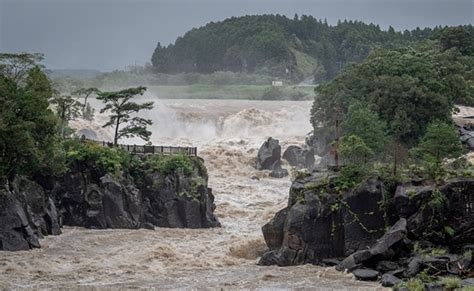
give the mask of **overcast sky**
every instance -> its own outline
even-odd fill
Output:
[[[168,44],[193,27],[199,27],[211,21],[219,21],[231,16],[238,16],[250,14],[279,13],[292,17],[295,13],[312,15],[318,18],[326,18],[330,24],[336,23],[338,19],[350,19],[376,23],[385,28],[391,25],[398,30],[429,26],[469,24],[473,24],[473,0],[286,0],[51,0],[0,0],[0,52],[41,52],[45,54],[45,63],[50,69],[71,68],[109,70],[120,69],[135,62],[142,64],[149,61],[157,42]]]

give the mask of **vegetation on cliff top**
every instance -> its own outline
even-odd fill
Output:
[[[198,172],[206,174],[202,171],[203,165],[198,165],[187,156],[151,157],[147,163],[119,148],[109,148],[95,143],[71,139],[73,132],[68,126],[68,122],[81,115],[87,115],[87,102],[82,103],[72,96],[65,96],[54,90],[51,82],[39,64],[42,59],[41,55],[31,54],[0,54],[0,182],[2,186],[7,180],[11,180],[17,175],[26,175],[32,177],[39,175],[47,176],[62,173],[75,163],[79,162],[96,169],[105,174],[119,175],[135,167],[149,167],[166,175],[179,169],[188,175],[197,167]],[[138,136],[148,139],[151,134],[146,128],[152,121],[131,115],[143,109],[151,109],[152,103],[139,104],[131,101],[132,97],[143,92],[145,87],[131,88],[116,92],[102,92],[94,88],[78,91],[77,94],[84,95],[97,94],[99,99],[104,100],[106,110],[111,111],[110,120],[104,126],[114,125],[116,129],[115,145],[120,137]]]

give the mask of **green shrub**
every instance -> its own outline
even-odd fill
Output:
[[[155,155],[146,159],[145,164],[146,167],[154,171],[156,171],[164,175],[167,175],[172,173],[179,169],[181,169],[185,175],[190,176],[193,171],[193,164],[190,157],[183,155],[166,156],[160,155]]]
[[[130,154],[122,149],[105,147],[99,144],[92,142],[82,142],[78,140],[70,140],[65,142],[66,156],[68,164],[76,162],[82,162],[91,163],[97,166],[98,168],[106,173],[117,175],[124,170],[128,168],[132,158]]]
[[[335,180],[334,184],[337,191],[342,192],[353,188],[362,182],[367,176],[368,171],[365,166],[359,165],[347,165],[342,167],[339,176]]]

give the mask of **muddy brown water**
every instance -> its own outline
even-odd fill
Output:
[[[152,142],[158,145],[191,145],[198,146],[199,155],[204,158],[209,174],[209,183],[216,197],[216,213],[222,224],[221,228],[195,230],[158,228],[154,230],[92,230],[64,226],[62,235],[47,237],[41,240],[42,248],[29,251],[13,252],[0,252],[0,288],[79,289],[153,288],[158,289],[260,289],[268,290],[281,289],[334,290],[373,290],[384,289],[376,283],[355,281],[351,274],[344,274],[333,269],[310,265],[287,267],[264,267],[255,265],[266,248],[260,229],[275,213],[286,205],[291,182],[289,177],[281,179],[269,178],[267,172],[256,171],[253,167],[259,146],[269,136],[279,139],[284,149],[290,144],[302,144],[306,133],[310,131],[309,116],[311,102],[219,100],[156,100],[154,110],[143,115],[154,120]],[[93,128],[101,139],[110,139],[112,131],[99,127],[106,117],[98,115],[95,122],[77,121],[71,125],[78,128]],[[141,144],[139,140],[129,140],[125,142]],[[151,95],[143,99],[154,99]]]

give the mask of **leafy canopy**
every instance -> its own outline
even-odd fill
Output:
[[[452,124],[436,120],[430,123],[427,128],[426,132],[418,146],[412,150],[414,154],[428,161],[434,161],[440,164],[443,158],[457,158],[462,154],[463,148],[456,129]]]
[[[387,142],[386,131],[386,122],[381,120],[376,112],[372,111],[367,105],[363,105],[362,103],[355,100],[349,105],[348,112],[343,124],[343,131],[346,136],[357,136],[369,149],[375,153],[378,153],[382,151]]]
[[[17,174],[23,174],[27,175],[39,172],[46,174],[62,171],[64,167],[64,154],[61,148],[57,128],[58,120],[49,107],[49,100],[53,95],[53,90],[50,81],[40,66],[36,65],[37,55],[23,54],[0,54],[0,61],[0,172],[0,179],[5,178],[10,179]]]
[[[124,137],[128,138],[136,136],[146,141],[148,141],[151,135],[151,132],[147,130],[147,126],[151,125],[153,121],[137,116],[131,116],[143,110],[151,110],[153,107],[153,102],[148,102],[140,104],[130,101],[138,95],[142,95],[146,91],[146,87],[137,87],[135,88],[130,88],[115,92],[99,92],[97,99],[102,101],[105,105],[105,107],[101,109],[100,113],[109,112],[109,120],[103,127],[113,126],[115,128],[114,139],[114,145],[117,145],[119,140]]]
[[[372,110],[378,113],[380,119],[387,124],[388,133],[397,140],[409,145],[414,145],[423,134],[428,124],[433,120],[450,121],[453,112],[455,103],[473,103],[474,90],[470,73],[473,56],[463,56],[456,48],[440,51],[439,41],[428,40],[414,48],[394,49],[389,50],[383,49],[374,52],[362,63],[349,68],[339,75],[332,81],[316,88],[316,95],[312,109],[311,119],[314,129],[321,127],[331,128],[334,123],[335,108],[340,107],[347,113],[351,100],[356,100],[370,106]]]

